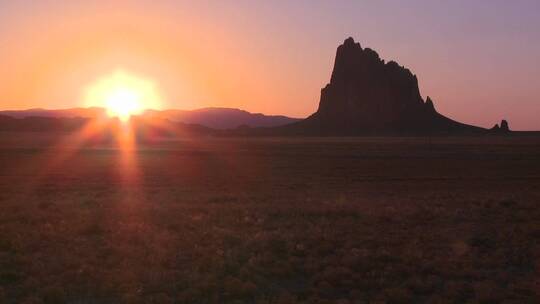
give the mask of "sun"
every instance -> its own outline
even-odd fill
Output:
[[[140,101],[141,100],[140,95],[137,91],[132,88],[126,87],[118,87],[106,93],[105,101],[105,105],[107,112],[109,116],[117,117],[124,121],[128,119],[132,115],[140,114],[142,112],[143,108]]]
[[[145,109],[156,108],[160,108],[161,99],[155,84],[151,81],[146,79],[124,71],[119,70],[99,79],[87,87],[85,94],[85,106],[93,106],[104,107],[108,116],[113,117],[117,117],[123,121],[129,120],[131,116],[141,114]]]

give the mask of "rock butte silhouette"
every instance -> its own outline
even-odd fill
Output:
[[[393,61],[386,62],[379,57],[377,52],[369,48],[364,48],[350,37],[338,47],[330,82],[322,89],[318,110],[306,119],[283,127],[273,128],[279,132],[312,135],[408,134],[445,134],[466,133],[509,132],[507,121],[502,121],[501,126],[490,130],[457,122],[438,113],[430,96],[424,101],[420,94],[417,77],[408,69]]]

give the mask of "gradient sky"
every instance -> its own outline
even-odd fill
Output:
[[[82,105],[83,91],[98,79],[120,68],[153,81],[158,85],[166,108],[189,109],[210,106],[237,107],[251,111],[302,117],[314,112],[318,105],[320,90],[329,80],[336,48],[347,36],[352,36],[364,46],[373,48],[386,60],[396,60],[418,75],[422,96],[431,95],[439,112],[461,121],[488,127],[506,117],[514,129],[540,129],[540,0],[505,1],[501,0],[447,0],[295,1],[41,1],[0,1],[0,109],[75,107]]]

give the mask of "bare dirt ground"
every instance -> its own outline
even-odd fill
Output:
[[[540,292],[540,137],[409,138],[277,138],[172,140],[137,144],[135,149],[99,145],[79,147],[72,141],[40,134],[4,133],[0,135],[0,303],[537,303]]]

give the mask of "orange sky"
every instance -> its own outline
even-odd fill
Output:
[[[251,111],[303,117],[316,110],[321,89],[329,79],[336,48],[347,36],[352,36],[363,45],[376,49],[387,60],[393,59],[408,67],[419,76],[422,96],[431,95],[441,112],[455,119],[488,127],[503,118],[509,119],[512,127],[520,129],[540,129],[540,62],[540,46],[536,20],[540,18],[535,1],[522,1],[510,8],[502,1],[489,1],[490,6],[459,1],[454,4],[416,0],[404,6],[401,1],[323,1],[274,2],[240,1],[223,3],[215,1],[117,1],[112,4],[105,1],[71,1],[67,4],[44,0],[36,4],[26,0],[0,5],[0,109],[76,107],[82,105],[85,87],[120,68],[157,83],[166,108],[188,109],[211,106],[236,107]]]

